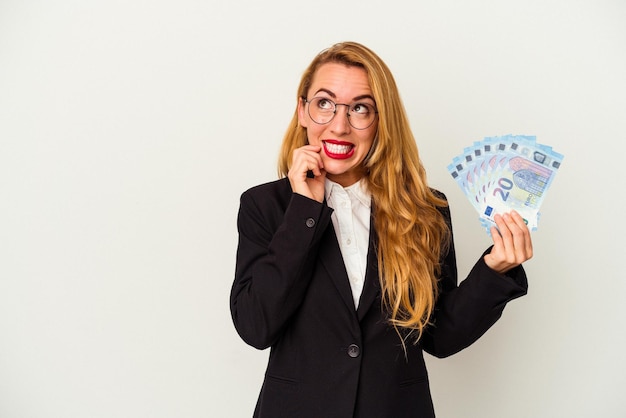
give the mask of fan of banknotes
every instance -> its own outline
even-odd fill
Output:
[[[495,225],[494,216],[515,209],[524,219],[531,231],[536,230],[540,214],[539,209],[552,182],[563,160],[563,155],[553,151],[551,147],[537,143],[535,136],[505,135],[507,136],[487,137],[464,149],[463,153],[454,158],[447,169],[480,215],[481,223],[490,235],[490,228]]]

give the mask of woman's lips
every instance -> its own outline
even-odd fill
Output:
[[[351,157],[354,153],[354,145],[348,142],[343,141],[331,140],[326,140],[322,142],[324,146],[324,150],[327,156],[334,159],[346,159]]]

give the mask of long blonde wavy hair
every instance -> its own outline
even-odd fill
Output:
[[[321,65],[329,62],[340,63],[365,69],[378,111],[379,120],[376,138],[368,156],[364,162],[367,172],[365,176],[366,185],[372,196],[374,225],[378,238],[377,258],[383,303],[388,310],[390,323],[396,328],[408,329],[408,335],[417,330],[415,342],[419,339],[432,314],[438,293],[437,278],[440,272],[440,258],[449,242],[449,230],[444,218],[438,208],[447,206],[446,201],[434,194],[427,184],[425,170],[420,160],[417,147],[394,79],[386,64],[372,51],[363,45],[351,41],[334,45],[318,54],[303,74],[298,90],[297,100],[306,97],[316,71]],[[297,107],[281,145],[278,164],[279,174],[283,177],[288,174],[292,154],[295,149],[307,144],[307,131],[299,124]]]

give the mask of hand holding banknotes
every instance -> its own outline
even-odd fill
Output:
[[[519,265],[531,258],[533,254],[532,242],[529,230],[524,220],[519,213],[514,210],[502,215],[498,214],[493,217],[497,226],[491,227],[491,234],[494,244],[489,254],[484,256],[484,260],[488,267],[502,274]]]

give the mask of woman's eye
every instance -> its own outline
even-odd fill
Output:
[[[370,107],[366,104],[360,103],[356,103],[358,104],[353,105],[352,110],[353,113],[365,115],[371,112]]]
[[[319,99],[318,103],[318,107],[321,109],[326,110],[332,110],[333,106],[333,104],[330,100],[321,98],[323,99]]]

